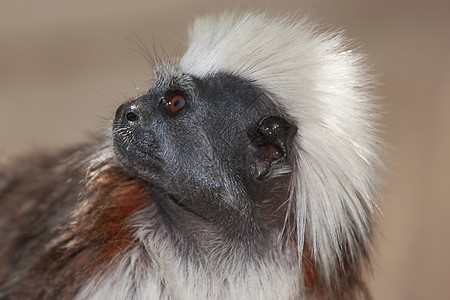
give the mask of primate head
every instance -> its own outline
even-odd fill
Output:
[[[166,196],[159,204],[173,220],[187,212],[201,222],[205,222],[234,237],[249,237],[268,228],[295,244],[299,266],[304,271],[302,257],[309,259],[315,272],[325,287],[336,286],[336,278],[359,278],[360,267],[368,257],[373,213],[375,209],[374,195],[380,184],[375,170],[381,165],[378,155],[379,142],[376,136],[377,115],[371,94],[371,81],[362,55],[347,50],[347,43],[340,33],[322,33],[304,21],[294,22],[288,17],[270,18],[263,14],[232,15],[226,14],[218,17],[210,16],[198,19],[190,30],[190,41],[186,52],[176,64],[157,65],[153,87],[142,96],[121,106],[117,111],[114,123],[114,149],[117,159],[127,170],[145,181],[152,193]]]

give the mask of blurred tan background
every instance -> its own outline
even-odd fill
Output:
[[[348,35],[362,45],[361,51],[368,53],[382,84],[378,92],[386,109],[384,138],[391,147],[388,164],[391,170],[386,179],[386,194],[378,227],[374,273],[369,282],[375,299],[450,299],[450,34],[450,1],[391,1],[387,0],[369,1],[334,0],[320,1],[262,1],[228,0],[226,4],[220,1],[203,0],[187,1],[178,0],[154,1],[49,1],[0,0],[0,160],[12,154],[64,147],[86,139],[89,133],[107,127],[119,103],[149,88],[152,71],[143,58],[131,50],[133,46],[126,38],[138,35],[150,45],[152,41],[164,47],[169,53],[183,48],[187,25],[198,15],[227,9],[240,10],[255,8],[276,12],[310,12],[322,23],[337,28],[345,28]]]

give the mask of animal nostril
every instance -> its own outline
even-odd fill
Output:
[[[137,114],[131,111],[130,111],[125,114],[126,119],[131,122],[137,121],[139,118]]]

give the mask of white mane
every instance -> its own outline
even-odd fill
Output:
[[[312,250],[316,264],[328,284],[339,268],[343,267],[343,250],[356,255],[345,259],[356,260],[367,251],[369,238],[371,231],[370,222],[375,206],[373,196],[379,185],[379,180],[375,170],[381,164],[377,155],[379,143],[376,137],[376,120],[378,116],[374,112],[373,97],[370,92],[371,79],[362,63],[363,57],[346,49],[346,42],[340,33],[320,33],[304,19],[299,21],[289,17],[270,18],[264,14],[246,14],[242,16],[227,14],[216,17],[208,16],[196,20],[190,31],[189,47],[179,63],[182,72],[199,77],[222,72],[237,76],[250,81],[262,88],[292,117],[299,129],[295,142],[295,167],[292,175],[290,205],[295,211],[300,255],[306,242]]]

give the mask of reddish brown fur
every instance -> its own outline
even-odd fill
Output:
[[[339,278],[336,278],[337,285],[328,287],[326,287],[319,269],[317,267],[311,249],[307,243],[305,243],[303,251],[302,263],[303,277],[307,296],[308,295],[312,295],[321,299],[328,299],[332,296],[332,299],[340,300],[363,299],[371,299],[370,294],[365,283],[361,279],[360,269],[356,270],[351,267],[351,263],[345,255],[343,264],[344,270],[338,274]],[[345,286],[353,287],[348,289],[341,288]]]
[[[322,279],[317,269],[316,268],[315,261],[312,255],[311,249],[307,243],[305,243],[304,246],[302,258],[302,263],[304,283],[307,294],[315,295],[319,295],[325,298],[326,292],[322,283]]]
[[[93,202],[91,211],[86,215],[81,216],[80,222],[88,222],[91,224],[95,224],[95,228],[89,228],[90,234],[86,236],[91,240],[86,242],[97,244],[96,250],[93,254],[93,261],[89,265],[98,272],[100,266],[104,266],[99,270],[105,270],[116,257],[127,250],[133,242],[133,232],[131,228],[127,226],[127,222],[134,214],[145,206],[150,204],[150,199],[145,186],[141,181],[124,174],[122,170],[108,167],[87,185],[87,194],[93,193],[90,200]],[[87,218],[95,218],[95,223],[84,219]],[[84,227],[81,224],[77,226]]]
[[[149,197],[146,193],[145,187],[139,180],[131,179],[119,181],[124,178],[115,174],[111,176],[102,177],[94,184],[94,188],[102,191],[112,189],[108,194],[109,202],[103,209],[100,219],[98,233],[105,242],[101,250],[98,254],[99,260],[111,260],[116,256],[127,249],[133,241],[133,234],[132,229],[126,226],[128,219],[146,204],[149,204]],[[102,195],[98,195],[99,198],[106,198]]]

